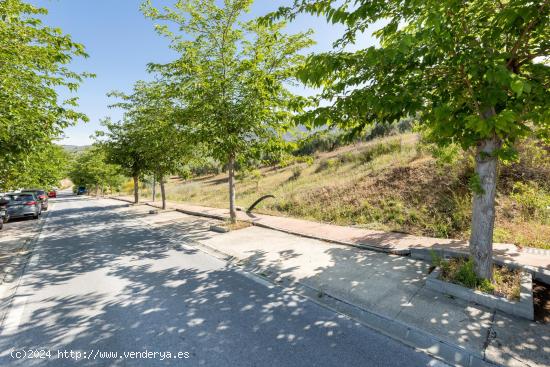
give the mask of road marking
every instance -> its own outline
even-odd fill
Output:
[[[5,336],[6,334],[10,334],[14,332],[18,329],[22,319],[28,300],[31,295],[27,292],[25,296],[17,296],[17,294],[14,295],[14,299],[4,323],[4,327],[0,335]],[[25,269],[25,274],[22,275],[21,283],[17,287],[17,293],[26,288],[25,280],[28,270],[33,267],[38,263],[39,258],[39,254],[34,254],[31,259],[27,265],[28,269]]]

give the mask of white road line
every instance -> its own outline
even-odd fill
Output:
[[[17,331],[21,322],[28,300],[32,294],[29,294],[27,291],[25,296],[17,296],[17,293],[21,293],[21,290],[24,290],[26,286],[25,281],[26,276],[29,270],[35,266],[38,262],[40,256],[36,252],[32,257],[27,265],[27,269],[25,269],[25,274],[22,275],[21,283],[17,286],[17,292],[14,296],[11,307],[5,320],[3,329],[0,336],[4,336],[8,334],[11,334]]]

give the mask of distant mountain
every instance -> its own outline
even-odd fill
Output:
[[[90,147],[89,145],[82,146],[74,145],[62,145],[62,146],[67,152],[72,153],[77,153],[81,152]]]

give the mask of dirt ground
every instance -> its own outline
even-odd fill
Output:
[[[541,322],[546,323],[550,323],[550,285],[541,282],[535,281],[533,283],[534,311],[535,311],[535,320]]]

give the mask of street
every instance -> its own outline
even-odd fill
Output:
[[[52,208],[43,229],[3,323],[0,336],[0,366],[166,366],[432,366],[441,363],[313,302],[258,280],[174,237],[151,231],[126,204],[118,201],[74,196],[66,194],[52,201]]]

